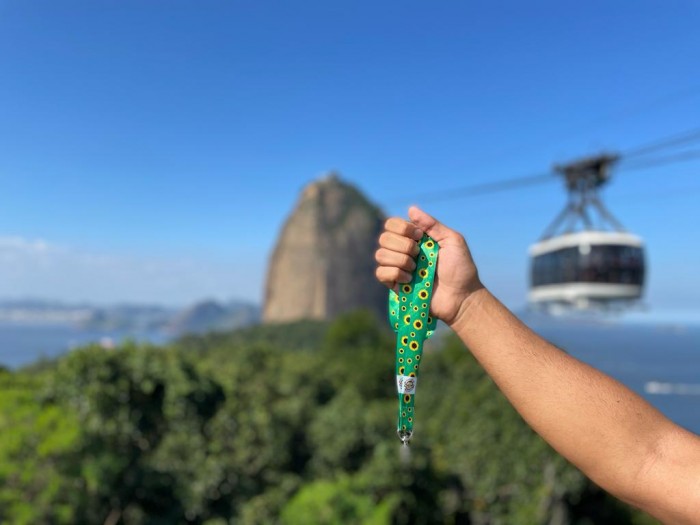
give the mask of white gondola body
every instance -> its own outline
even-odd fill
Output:
[[[532,304],[547,305],[558,304],[582,308],[589,308],[595,305],[608,305],[635,302],[642,296],[645,273],[644,246],[641,238],[625,232],[588,230],[560,235],[540,241],[530,246],[531,268],[531,286],[528,299]]]

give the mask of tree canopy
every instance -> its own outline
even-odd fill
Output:
[[[655,521],[604,494],[530,430],[458,340],[448,337],[426,349],[416,404],[416,430],[409,461],[401,460],[395,430],[396,395],[393,374],[393,333],[363,311],[347,314],[330,323],[301,323],[260,327],[232,333],[190,336],[161,347],[129,342],[111,350],[89,345],[39,367],[0,374],[0,522],[24,524],[228,524],[478,524],[649,524]]]

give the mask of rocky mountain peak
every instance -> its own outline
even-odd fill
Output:
[[[294,210],[285,223],[269,263],[263,319],[267,322],[283,322],[301,319],[330,319],[345,311],[360,308],[368,308],[383,316],[386,308],[386,290],[374,280],[374,253],[384,217],[378,207],[370,202],[356,187],[342,180],[337,172],[330,172],[304,188]]]

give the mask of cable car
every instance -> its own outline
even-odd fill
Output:
[[[567,204],[538,242],[529,247],[531,262],[529,301],[536,306],[548,308],[556,306],[574,307],[579,309],[610,308],[632,304],[642,297],[645,278],[644,242],[641,238],[625,231],[622,226],[604,206],[598,195],[598,188],[610,179],[610,167],[620,158],[613,155],[603,155],[554,168],[564,177],[569,197]],[[598,224],[594,224],[594,215],[598,216]]]

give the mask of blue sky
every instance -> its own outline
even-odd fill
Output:
[[[336,169],[390,214],[402,214],[414,202],[466,234],[486,283],[513,308],[525,302],[528,248],[565,202],[561,186],[555,183],[479,197],[430,202],[425,193],[544,172],[554,163],[606,150],[621,151],[700,126],[700,4],[691,0],[616,2],[416,2],[387,2],[142,1],[0,0],[0,297],[46,297],[65,300],[142,301],[183,304],[204,297],[261,301],[266,264],[276,237],[302,187],[328,170]],[[647,302],[656,311],[694,311],[700,297],[700,244],[697,236],[700,160],[645,170],[619,170],[603,197],[627,228],[646,239],[650,272]]]

